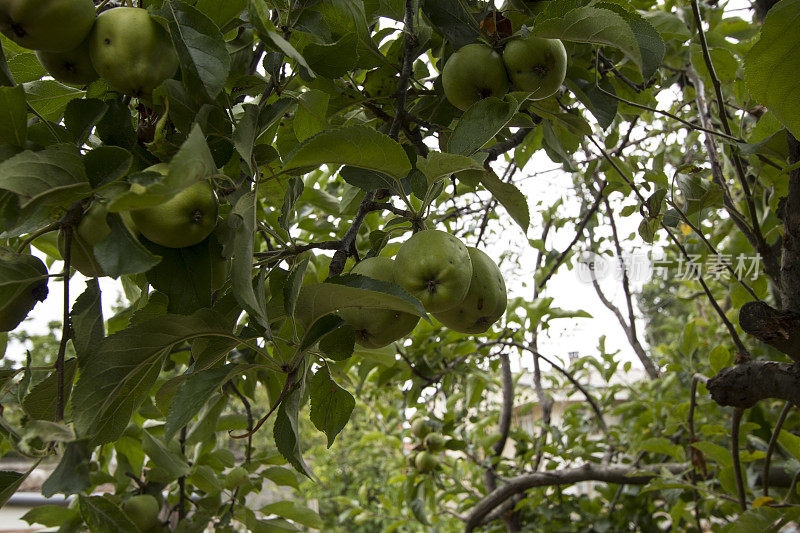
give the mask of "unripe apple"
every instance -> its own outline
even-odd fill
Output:
[[[496,97],[500,98],[508,92],[509,83],[502,57],[490,47],[483,44],[474,43],[464,46],[449,57],[442,71],[442,82],[445,95],[450,103],[460,109],[465,110],[479,100],[489,97]]]
[[[423,473],[428,473],[434,470],[438,466],[439,462],[437,458],[432,454],[426,451],[418,453],[415,459],[415,465],[418,472]]]
[[[185,189],[166,202],[155,206],[130,211],[130,216],[139,232],[152,242],[170,248],[183,248],[198,244],[209,236],[216,226],[218,211],[218,201],[212,185],[207,179],[196,183]],[[146,169],[167,174],[169,167],[165,164],[159,164]]]
[[[445,443],[445,439],[441,434],[437,433],[430,433],[425,437],[424,441],[424,445],[426,449],[432,452],[438,452],[444,449]]]
[[[179,61],[168,32],[150,16],[146,9],[127,7],[118,7],[102,12],[99,16],[90,36],[90,57],[95,70],[117,91],[139,98],[149,98],[153,90],[165,80],[173,76],[178,69]]]
[[[0,32],[21,46],[29,49],[62,52],[73,50],[81,44],[89,33],[95,21],[95,8],[92,0],[0,0]]]
[[[503,60],[511,80],[517,90],[531,92],[530,98],[536,100],[546,98],[556,93],[564,81],[567,69],[567,57],[565,47],[559,39],[546,39],[532,36],[522,39],[514,39],[507,44],[503,52]]]

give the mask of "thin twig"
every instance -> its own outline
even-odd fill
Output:
[[[599,191],[595,199],[593,204],[589,210],[584,216],[576,228],[576,233],[572,241],[560,254],[547,274],[538,284],[539,289],[543,288],[549,279],[553,276],[573,247],[580,239],[587,224],[597,211],[601,202],[602,202],[604,190],[607,184],[607,180],[603,180],[600,184]]]
[[[765,455],[763,471],[763,496],[767,498],[769,489],[769,473],[771,458],[777,444],[779,434],[787,416],[793,405],[792,403],[787,401],[783,407],[780,413],[769,442]]]
[[[738,501],[742,512],[747,511],[747,504],[739,453],[739,429],[741,420],[744,410],[741,408],[734,408],[732,419],[731,440],[731,452],[733,463],[733,469],[737,487]]]

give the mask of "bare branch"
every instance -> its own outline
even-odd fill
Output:
[[[782,410],[776,423],[766,451],[762,476],[763,478],[763,496],[767,498],[769,489],[769,478],[771,457],[777,444],[778,436],[789,412],[793,405],[791,402],[786,402]]]
[[[493,491],[475,505],[467,517],[464,532],[469,533],[482,524],[484,518],[494,509],[515,494],[520,493],[532,488],[538,487],[567,485],[585,481],[596,481],[608,483],[635,485],[644,485],[650,482],[660,470],[665,469],[674,474],[682,473],[688,468],[687,464],[666,463],[658,465],[651,465],[638,468],[626,465],[601,466],[589,463],[580,467],[546,472],[539,472],[522,475],[509,479],[507,483]]]

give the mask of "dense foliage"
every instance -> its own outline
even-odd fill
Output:
[[[69,507],[39,506],[26,519],[65,531],[293,531],[311,527],[327,531],[650,531],[655,530],[776,531],[799,516],[800,437],[796,435],[800,377],[786,357],[800,361],[800,80],[800,0],[758,1],[752,10],[696,0],[568,0],[491,2],[472,0],[105,0],[90,8],[88,0],[0,1],[0,327],[6,358],[0,373],[0,448],[6,456],[57,464],[41,493],[73,496]],[[553,278],[588,261],[616,266],[627,255],[652,255],[659,267],[644,286],[622,265],[617,299],[598,281],[574,287],[602,300],[637,360],[629,361],[598,338],[596,352],[564,362],[540,349],[541,339],[559,323],[595,320],[583,310],[562,308]],[[63,285],[63,320],[46,337],[25,333],[24,316],[46,296],[45,286]],[[477,263],[463,243],[485,251],[485,288],[473,293],[472,265],[411,288],[428,261]],[[569,183],[563,198],[535,193],[550,160]],[[104,316],[98,276],[117,279],[124,297],[111,316]],[[392,271],[366,276],[350,269],[371,257],[397,258]],[[0,504],[12,496],[28,474],[0,471]],[[462,291],[439,309],[424,291],[433,285]],[[457,300],[466,314],[491,306],[491,317],[442,318]],[[431,229],[446,232],[436,244],[398,249]],[[385,338],[370,329],[377,318],[404,320]],[[85,22],[65,29],[66,15]],[[70,278],[76,270],[90,279],[84,284]],[[536,50],[542,64],[526,64]]]

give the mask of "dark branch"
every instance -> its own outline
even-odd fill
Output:
[[[707,386],[713,400],[720,405],[744,408],[750,408],[761,400],[769,398],[781,399],[795,403],[800,403],[800,365],[770,361],[749,361],[738,365],[724,369],[708,381]]]
[[[519,476],[509,479],[507,483],[493,491],[475,505],[467,518],[464,532],[469,533],[482,524],[484,517],[510,497],[518,493],[537,487],[572,484],[585,481],[598,481],[608,483],[635,485],[644,485],[650,482],[662,468],[675,474],[679,474],[688,468],[688,464],[680,464],[668,463],[637,468],[625,465],[602,466],[590,463],[581,467],[547,472],[538,472]]]

